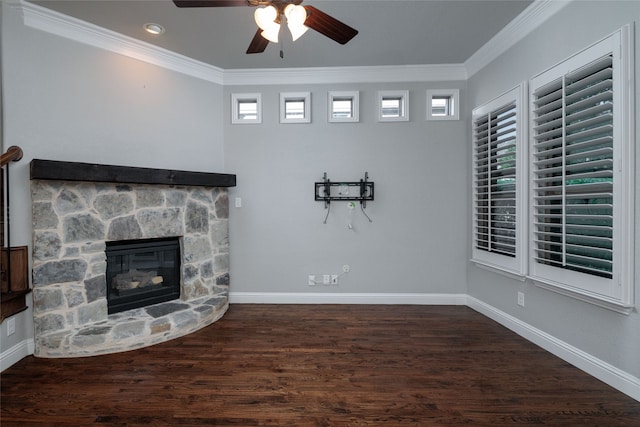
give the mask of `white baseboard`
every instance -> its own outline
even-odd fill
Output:
[[[25,357],[33,354],[35,346],[33,339],[28,339],[19,343],[8,349],[0,354],[0,372],[1,372],[13,365]]]
[[[435,294],[401,293],[396,294],[384,293],[293,293],[229,292],[230,303],[255,304],[374,304],[397,305],[465,305],[467,296],[463,294]]]
[[[520,320],[485,303],[473,297],[467,296],[467,306],[499,323],[521,336],[587,373],[633,398],[640,401],[640,379],[601,360]]]

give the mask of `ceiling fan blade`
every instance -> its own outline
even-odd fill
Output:
[[[328,37],[341,44],[345,44],[358,34],[358,30],[351,27],[332,17],[312,6],[304,6],[307,12],[307,17],[304,23],[304,25]]]
[[[176,6],[180,8],[205,7],[215,7],[238,6],[248,6],[248,0],[173,0]]]
[[[269,40],[265,39],[261,34],[262,30],[258,28],[246,52],[247,54],[260,53],[264,51],[269,43]]]

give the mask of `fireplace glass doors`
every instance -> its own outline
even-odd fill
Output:
[[[108,312],[110,314],[180,298],[180,247],[179,238],[175,238],[106,242],[107,269],[106,273]]]

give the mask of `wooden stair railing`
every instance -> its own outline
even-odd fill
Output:
[[[0,229],[1,233],[0,244],[1,248],[0,253],[0,322],[7,318],[27,309],[26,300],[26,295],[30,292],[28,276],[28,246],[11,247],[10,240],[9,211],[9,181],[8,166],[10,162],[17,162],[23,158],[23,150],[17,146],[11,146],[0,157],[0,169],[6,169],[6,191],[7,197],[5,206],[5,195],[4,170],[1,171],[0,188]],[[5,248],[5,219],[7,234],[7,245]]]
[[[12,161],[17,161],[21,160],[23,156],[23,152],[21,148],[17,146],[10,146],[5,153],[0,156],[0,168],[5,166],[7,164]]]

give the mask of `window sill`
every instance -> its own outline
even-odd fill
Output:
[[[525,275],[519,274],[510,270],[508,270],[503,267],[487,263],[486,262],[474,259],[471,259],[471,262],[475,264],[478,268],[498,274],[509,278],[517,281],[524,282],[527,278]]]
[[[538,278],[529,277],[535,285],[544,289],[570,297],[576,299],[607,309],[623,314],[628,315],[634,311],[634,304],[628,304],[595,294],[584,292],[559,284],[549,281],[545,281]]]
[[[460,120],[458,116],[450,115],[442,116],[430,115],[426,117],[428,121],[449,121]]]

